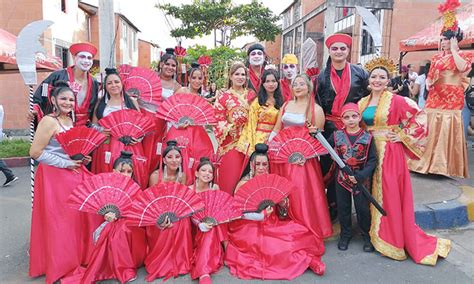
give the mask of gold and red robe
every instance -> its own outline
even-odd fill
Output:
[[[371,204],[371,225],[370,236],[373,244],[377,251],[386,256],[398,260],[403,260],[407,258],[407,253],[417,263],[435,266],[438,256],[446,257],[449,252],[451,244],[450,240],[435,237],[427,234],[415,224],[413,193],[405,154],[414,159],[422,155],[427,139],[427,129],[426,114],[411,100],[386,91],[381,96],[376,109],[372,125],[368,126],[368,131],[373,135],[377,153],[378,162],[373,176],[372,195],[383,207],[388,215],[382,216]],[[385,137],[390,130],[399,134],[401,142],[391,142]],[[371,96],[359,100],[359,108],[363,114],[370,101]]]

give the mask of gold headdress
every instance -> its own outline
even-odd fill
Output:
[[[458,28],[458,21],[457,21],[455,12],[457,8],[461,6],[459,0],[447,0],[444,4],[440,4],[438,8],[438,11],[442,14],[443,18],[443,27],[441,31],[441,33],[446,32],[444,31],[450,30],[456,33]]]
[[[389,74],[393,74],[397,72],[397,68],[393,60],[385,57],[377,57],[365,63],[365,68],[369,73],[373,70],[379,67],[382,67],[386,69],[389,73]]]

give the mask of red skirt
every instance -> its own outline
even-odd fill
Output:
[[[79,183],[92,174],[83,167],[76,170],[63,169],[50,166],[40,163],[35,176],[35,195],[33,205],[30,244],[30,268],[29,273],[30,277],[35,277],[46,274],[46,283],[52,283],[60,279],[80,265],[81,261],[84,257],[84,244],[89,236],[87,231],[83,230],[83,220],[80,212],[69,207],[67,201],[71,193]]]
[[[263,221],[238,220],[229,224],[229,243],[225,254],[226,264],[229,268],[231,274],[242,279],[272,279],[291,280],[303,274],[312,261],[320,262],[321,257],[324,253],[324,246],[323,242],[303,226],[293,221],[282,221],[278,219],[274,213]]]
[[[183,163],[184,171],[187,177],[187,184],[190,185],[195,181],[191,177],[195,177],[194,172],[198,164],[201,157],[206,157],[210,158],[214,152],[212,143],[204,127],[200,126],[191,126],[181,129],[175,128],[173,125],[168,131],[164,140],[166,141],[173,140],[177,140],[180,146],[184,146],[181,151],[183,158]]]
[[[280,164],[272,163],[271,171],[275,173],[287,178],[297,187],[289,196],[290,203],[289,210],[289,214],[290,218],[304,225],[319,238],[326,238],[331,236],[333,232],[329,214],[322,173],[320,165],[317,159],[310,159],[302,166],[291,164]]]
[[[145,157],[142,143],[126,146],[115,137],[111,136],[108,144],[104,143],[99,146],[94,152],[92,158],[92,170],[94,173],[113,172],[113,163],[120,155],[121,151],[127,151],[132,152],[134,179],[140,186],[143,190],[147,187],[149,174],[148,171],[148,163],[146,157]]]
[[[159,164],[160,160],[161,151],[164,149],[162,145],[162,150],[158,149],[158,144],[163,142],[163,140],[166,130],[166,123],[164,120],[157,118],[153,115],[146,111],[141,112],[150,116],[151,116],[155,123],[155,131],[146,135],[142,141],[144,152],[145,157],[147,158],[148,164],[148,175],[150,175],[153,171],[157,169]],[[157,150],[161,150],[158,153]]]
[[[240,179],[242,174],[243,164],[245,160],[245,155],[235,149],[228,152],[222,156],[221,164],[219,167],[219,172],[217,180],[217,184],[219,185],[221,191],[225,191],[233,196],[235,188]]]
[[[73,283],[94,283],[97,281],[112,279],[117,279],[120,283],[124,283],[136,277],[136,268],[140,266],[143,261],[146,250],[146,245],[145,230],[137,227],[127,227],[127,222],[124,218],[117,221],[106,225],[101,233],[99,238],[96,243],[89,263],[87,268],[81,267],[76,270],[72,275],[62,280],[62,284]]]
[[[228,239],[227,234],[227,227],[225,223],[216,227],[214,227],[208,232],[201,232],[198,228],[194,237],[194,251],[192,261],[191,276],[192,280],[198,278],[203,275],[215,273],[223,266],[224,258],[224,252],[222,242]]]
[[[186,218],[174,223],[172,228],[161,230],[153,225],[146,228],[147,239],[149,247],[148,254],[145,259],[145,267],[148,274],[145,279],[149,282],[162,277],[166,279],[189,273],[191,269],[191,260],[193,252],[192,237],[190,219]]]

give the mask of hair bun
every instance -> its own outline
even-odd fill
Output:
[[[261,143],[259,143],[255,145],[255,152],[258,153],[262,154],[266,154],[269,148],[267,144]]]
[[[105,68],[105,71],[106,75],[114,74],[118,74],[118,72],[116,68]]]
[[[59,81],[55,81],[53,84],[53,87],[58,88],[62,87],[66,87],[68,88],[70,87],[68,82],[63,80],[57,80]]]
[[[196,62],[192,62],[191,64],[191,68],[198,68],[201,66]]]
[[[166,143],[167,146],[169,147],[174,146],[178,146],[178,142],[175,140],[168,140]]]
[[[131,158],[133,155],[133,153],[126,151],[121,151],[120,157],[123,158],[131,159]]]
[[[199,161],[201,163],[206,162],[210,162],[210,159],[207,157],[201,157]]]
[[[165,52],[166,50],[166,54],[169,54],[174,55],[174,48],[166,48]]]

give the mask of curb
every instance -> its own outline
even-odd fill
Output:
[[[430,204],[418,205],[415,206],[415,221],[422,229],[448,229],[467,225],[469,222],[474,221],[474,187],[466,186],[460,186],[463,193],[457,199],[435,203]]]
[[[6,164],[9,167],[22,167],[29,166],[30,164],[30,157],[14,157],[12,158],[4,158],[2,159]]]

